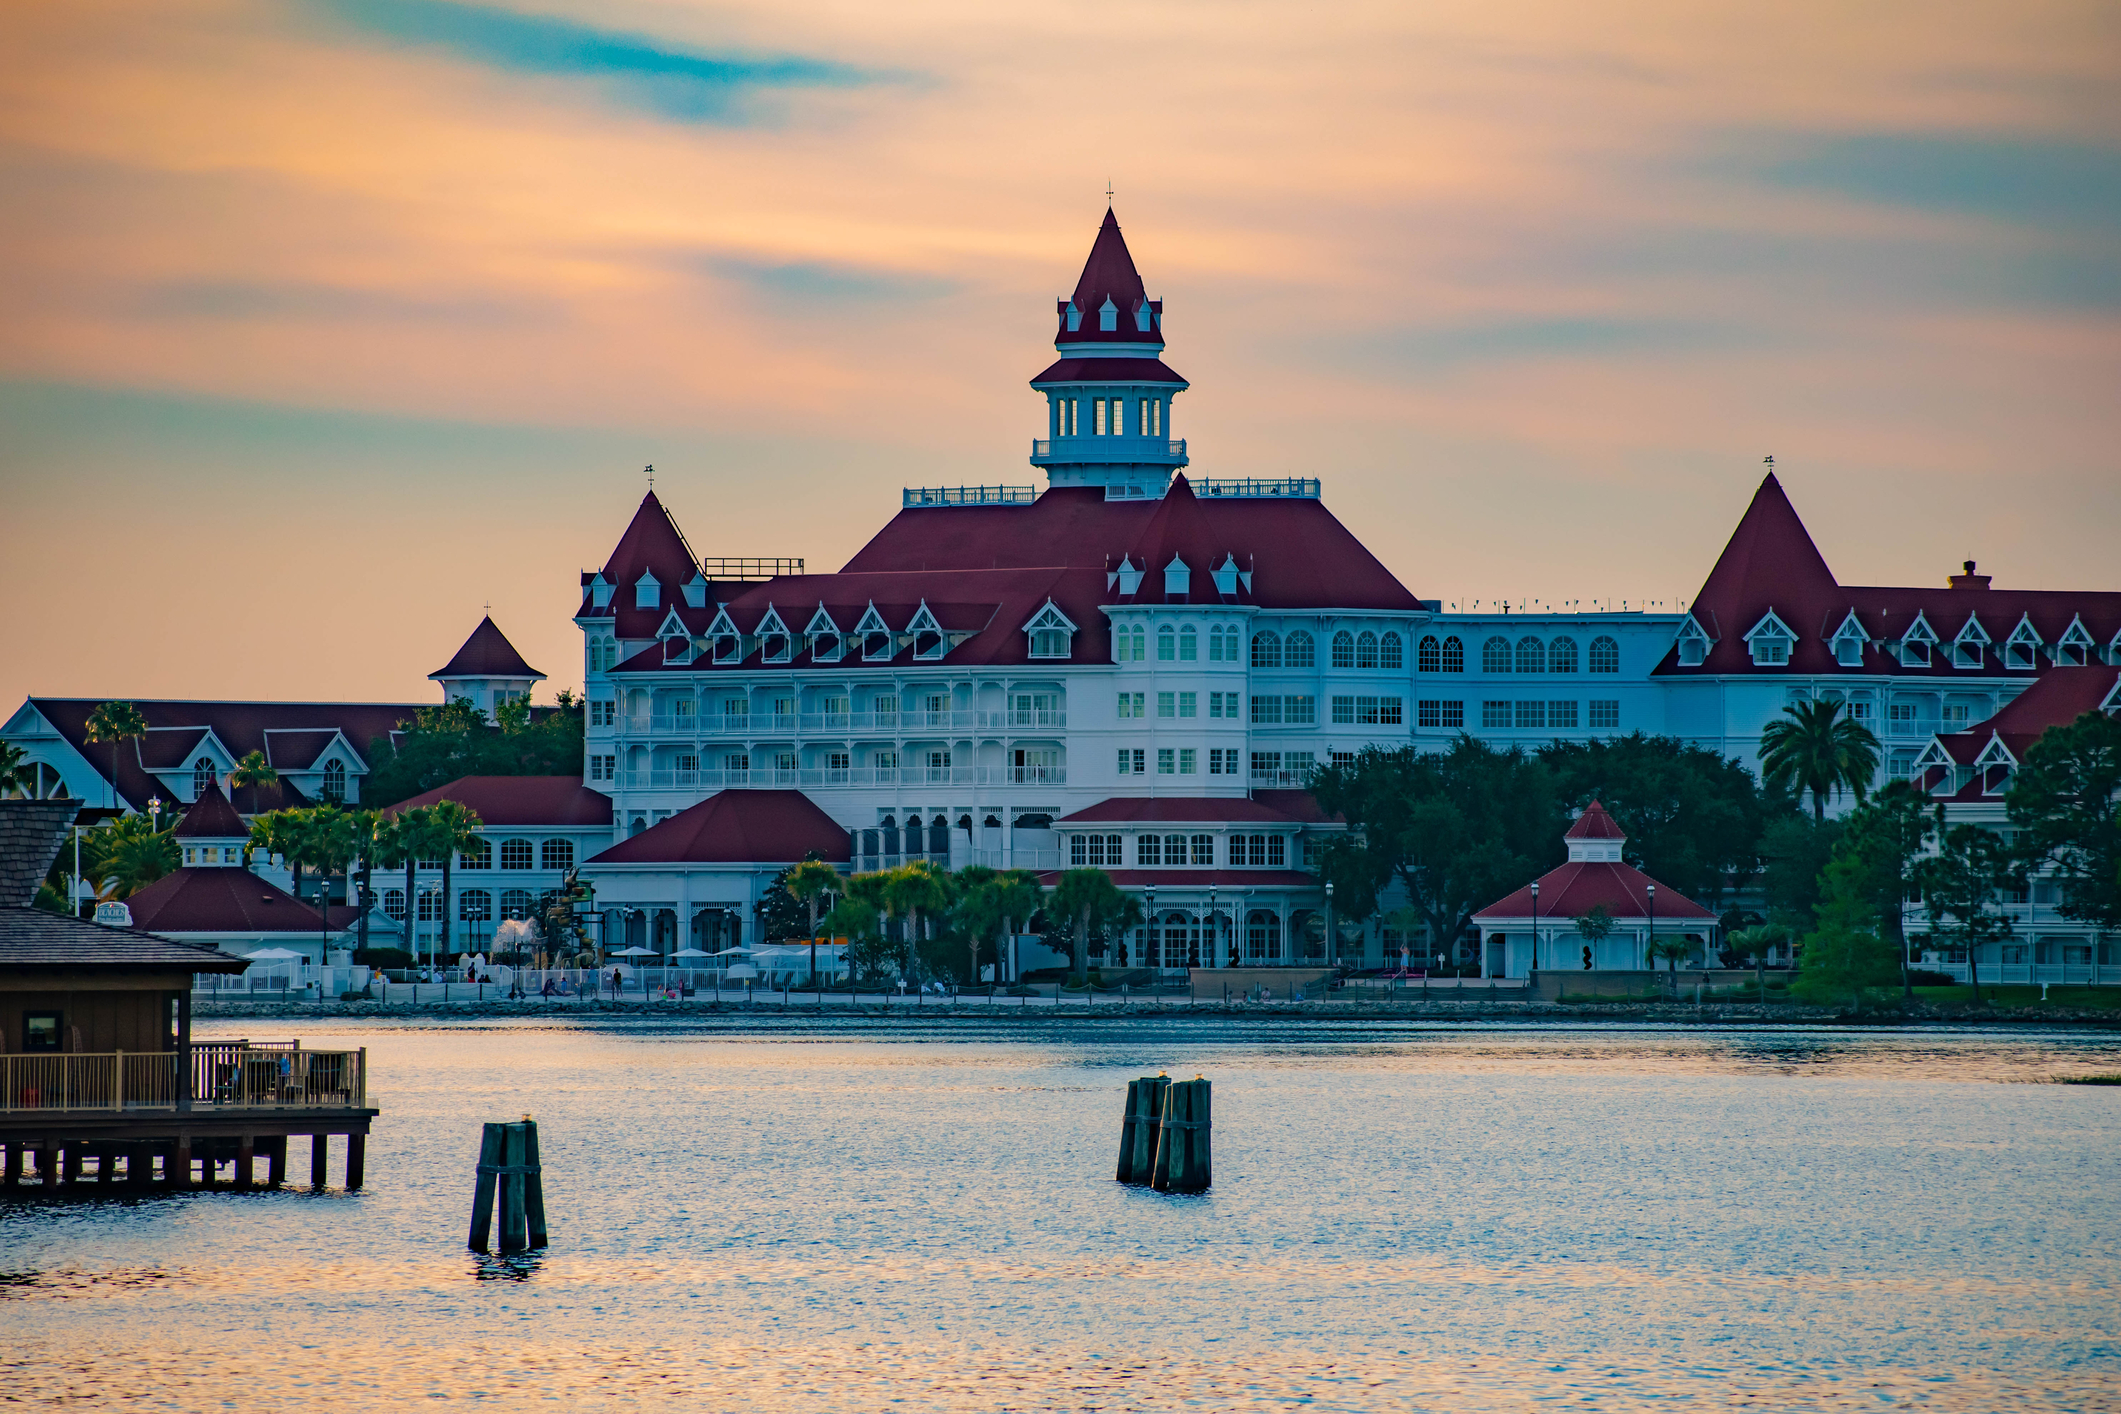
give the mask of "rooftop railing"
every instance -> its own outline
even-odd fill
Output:
[[[1192,483],[1195,495],[1204,498],[1279,498],[1318,499],[1321,495],[1321,481],[1316,478],[1291,477],[1278,479],[1202,479]]]
[[[901,505],[906,508],[948,506],[1029,505],[1037,499],[1037,488],[1032,486],[974,486],[903,488]]]
[[[728,582],[759,581],[786,576],[799,576],[805,574],[805,559],[799,558],[714,557],[701,561],[702,574],[711,581]]]

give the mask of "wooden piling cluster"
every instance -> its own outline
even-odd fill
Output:
[[[542,1188],[542,1174],[536,1122],[526,1116],[521,1122],[484,1124],[468,1245],[472,1251],[487,1252],[497,1196],[499,1201],[499,1248],[502,1256],[549,1245]]]
[[[1116,1176],[1117,1181],[1169,1192],[1201,1192],[1212,1184],[1212,1083],[1198,1076],[1194,1080],[1174,1082],[1161,1074],[1129,1081]]]

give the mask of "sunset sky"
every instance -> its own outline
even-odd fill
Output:
[[[1303,474],[1416,594],[1458,603],[1691,597],[1770,455],[1843,581],[1933,583],[1971,557],[2003,585],[2116,588],[2121,468],[2121,6],[2088,4],[1225,4],[447,3],[443,0],[69,0],[0,9],[0,574],[12,606],[0,639],[0,694],[417,699],[486,606],[553,687],[580,685],[577,573],[602,561],[644,489],[643,463],[701,554],[794,556],[834,569],[895,511],[902,485],[1039,481],[1024,459],[1045,421],[1026,380],[1051,360],[1052,299],[1073,286],[1111,187],[1135,259],[1167,314],[1168,361],[1194,384],[1172,413],[1199,476]]]

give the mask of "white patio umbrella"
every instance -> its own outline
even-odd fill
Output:
[[[271,962],[302,961],[306,960],[306,954],[283,948],[265,948],[243,955],[253,962]]]
[[[659,955],[653,950],[642,946],[636,945],[618,951],[611,955],[621,957],[650,957]]]
[[[676,959],[694,960],[708,958],[715,955],[696,948],[689,947],[681,950],[672,955]]]

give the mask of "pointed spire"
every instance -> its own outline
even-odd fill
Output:
[[[1113,210],[1108,207],[1071,300],[1084,314],[1087,324],[1108,296],[1131,322],[1132,311],[1147,297],[1145,287],[1132,259]]]
[[[247,837],[248,827],[216,782],[207,787],[189,808],[173,833],[177,839],[209,838],[219,839]]]
[[[484,617],[447,665],[428,676],[432,680],[447,680],[453,678],[529,678],[542,679],[546,676],[528,665],[514,646],[489,617]]]

